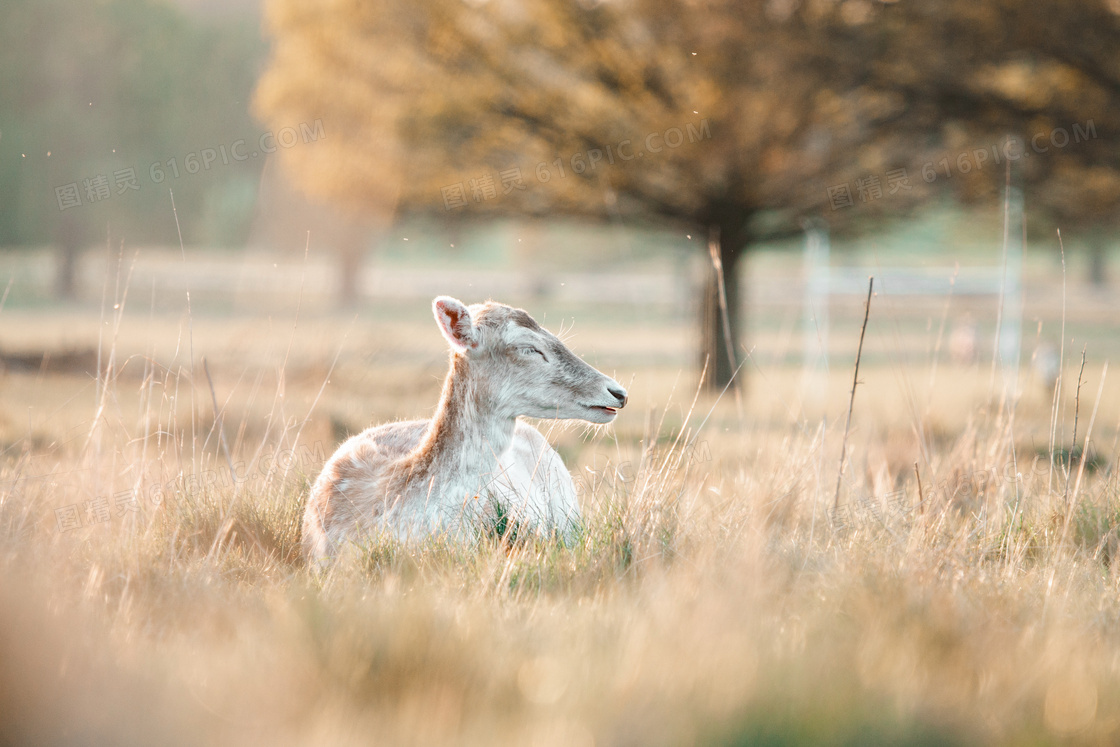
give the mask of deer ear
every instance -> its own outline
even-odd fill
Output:
[[[479,343],[478,329],[474,326],[468,307],[461,302],[448,296],[440,296],[433,300],[433,312],[441,332],[455,352],[463,353],[478,347]]]

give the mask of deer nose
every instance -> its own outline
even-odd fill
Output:
[[[624,407],[626,404],[628,399],[626,391],[620,387],[616,386],[608,386],[607,388],[608,392],[616,398],[619,402],[619,407]]]

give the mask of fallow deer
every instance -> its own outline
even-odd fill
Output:
[[[389,423],[367,429],[343,443],[325,465],[311,491],[303,521],[303,546],[306,557],[320,563],[379,534],[406,540],[441,534],[462,538],[478,537],[488,520],[504,517],[522,527],[571,540],[579,527],[580,511],[573,482],[559,455],[536,429],[518,418],[579,419],[599,424],[611,423],[628,398],[620,384],[583,361],[523,310],[493,302],[468,306],[443,295],[432,302],[435,319],[450,348],[450,366],[436,411],[432,419]]]

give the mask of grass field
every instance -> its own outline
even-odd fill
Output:
[[[613,745],[1115,743],[1120,740],[1120,498],[1117,481],[1120,393],[1104,362],[1120,342],[1113,299],[1070,280],[1066,295],[1050,260],[1036,266],[1027,284],[1019,390],[1008,398],[991,360],[994,299],[876,297],[872,304],[839,497],[833,508],[863,301],[856,296],[833,299],[830,370],[808,378],[800,368],[800,296],[779,291],[796,273],[797,263],[763,255],[751,265],[749,355],[742,395],[697,395],[690,310],[669,304],[590,303],[563,294],[521,302],[589,361],[629,387],[632,402],[609,429],[541,423],[575,476],[587,524],[574,547],[488,537],[477,546],[376,544],[361,558],[319,577],[299,556],[299,523],[308,486],[339,440],[375,421],[428,416],[436,401],[447,355],[425,300],[375,302],[341,313],[310,289],[253,307],[197,292],[188,311],[185,295],[113,271],[82,304],[55,308],[26,295],[0,314],[0,603],[0,744],[322,744]],[[1058,393],[1033,373],[1031,358],[1044,340],[1065,351]],[[948,338],[965,318],[980,329],[975,360],[951,357]]]

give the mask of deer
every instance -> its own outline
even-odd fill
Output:
[[[623,386],[576,356],[558,337],[540,326],[525,310],[492,301],[468,306],[450,296],[438,296],[431,304],[437,325],[449,346],[450,363],[434,415],[428,420],[399,421],[371,427],[345,441],[327,461],[311,489],[302,524],[303,553],[309,561],[320,565],[377,537],[389,536],[405,542],[435,536],[469,540],[479,538],[487,524],[503,518],[520,529],[572,543],[582,522],[575,486],[560,456],[537,429],[520,418],[583,420],[595,424],[610,424],[629,399]]]

